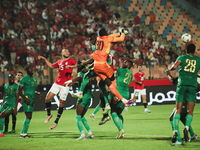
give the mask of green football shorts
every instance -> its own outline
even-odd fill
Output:
[[[181,85],[183,86],[177,86],[176,95],[176,102],[181,102],[179,103],[186,101],[188,101],[196,103],[196,94],[197,88],[195,87],[189,86],[185,86]]]
[[[13,105],[9,105],[5,103],[5,105],[4,103],[0,109],[0,112],[2,112],[6,110],[9,114],[12,114],[15,108],[15,106]]]

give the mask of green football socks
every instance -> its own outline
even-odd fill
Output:
[[[84,118],[86,117],[82,117],[82,122],[88,132],[91,132],[91,130],[88,124],[86,119]]]
[[[3,133],[3,128],[5,120],[4,118],[0,118],[0,133]]]
[[[30,119],[25,118],[23,125],[22,131],[21,134],[27,134],[28,128],[29,128],[30,120]]]
[[[91,114],[95,114],[94,115],[100,110],[101,106],[97,105],[95,108],[94,112]]]
[[[122,121],[121,120],[117,114],[118,113],[113,112],[111,115],[113,119],[114,124],[116,125],[119,131],[121,131],[121,129],[123,129]]]
[[[84,134],[83,126],[82,123],[82,119],[80,115],[76,115],[76,118],[77,126],[81,134]]]

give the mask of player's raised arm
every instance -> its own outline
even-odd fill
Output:
[[[82,76],[81,75],[71,80],[66,81],[64,84],[64,86],[67,86],[73,84],[78,81],[82,79]]]
[[[142,82],[138,81],[135,79],[132,80],[132,81],[138,84],[142,84]]]
[[[125,34],[123,32],[120,37],[114,37],[113,43],[114,42],[123,42],[125,38]]]
[[[110,34],[109,37],[119,37],[120,35],[120,33],[116,33],[114,34]]]
[[[181,64],[181,61],[179,60],[177,60],[173,65],[168,68],[169,71],[174,70]],[[166,71],[167,71],[167,70],[166,69]]]
[[[46,61],[45,62],[49,67],[53,69],[54,68],[52,63],[48,61],[45,57],[41,56],[38,56],[38,59],[42,59]]]

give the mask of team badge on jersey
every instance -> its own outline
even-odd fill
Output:
[[[66,62],[65,65],[68,65],[68,62]]]

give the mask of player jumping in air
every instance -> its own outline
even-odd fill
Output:
[[[196,102],[196,98],[197,80],[197,74],[200,68],[200,59],[199,57],[194,55],[196,47],[194,44],[188,44],[186,48],[186,54],[178,57],[176,61],[167,71],[169,70],[170,71],[176,69],[179,65],[179,70],[178,83],[176,93],[176,108],[177,110],[173,118],[173,134],[172,141],[173,145],[182,145],[182,140],[178,139],[179,131],[179,125],[180,115],[182,110],[183,102],[187,102],[187,111],[185,127],[183,133],[184,131],[184,139],[186,143],[189,139],[188,134],[189,128],[191,124],[193,118],[193,114],[194,106]]]
[[[62,59],[53,64],[46,59],[46,58],[42,56],[38,56],[38,59],[44,59],[46,63],[51,69],[58,68],[59,68],[59,72],[55,82],[47,94],[45,100],[47,113],[47,117],[45,121],[45,124],[49,123],[50,119],[54,116],[51,113],[51,101],[55,95],[59,94],[60,99],[59,100],[60,102],[58,111],[57,116],[53,124],[49,129],[51,130],[55,129],[62,114],[63,113],[64,103],[66,100],[68,95],[69,89],[69,87],[67,86],[63,86],[66,81],[71,80],[71,76],[73,68],[68,68],[68,66],[71,66],[76,64],[76,62],[74,59],[70,58],[70,53],[68,49],[63,49],[62,52]]]
[[[181,122],[185,125],[186,121],[187,109],[187,103],[185,102],[183,102],[183,105],[182,110],[180,116],[181,114],[180,118]],[[194,133],[192,126],[190,124],[189,130],[190,136],[189,140],[190,142],[196,139],[197,139],[198,136]],[[168,71],[166,71],[166,75],[167,74],[169,79],[172,84],[177,85],[178,81],[178,77],[175,78],[171,76],[170,72]],[[173,129],[173,119],[174,115],[176,112],[176,108],[174,108],[171,114],[169,120],[170,118],[170,123],[172,127],[172,131]],[[182,141],[180,134],[178,134],[177,140],[180,141]],[[197,91],[199,91],[199,88],[197,88]],[[198,87],[200,86],[198,83]]]
[[[103,27],[99,32],[99,36],[97,38],[96,46],[96,50],[92,55],[93,60],[94,58],[94,70],[97,75],[103,80],[108,87],[111,92],[116,96],[124,103],[127,105],[133,104],[131,103],[133,102],[129,100],[129,101],[122,97],[118,91],[117,90],[116,81],[114,76],[114,72],[110,65],[108,65],[107,60],[108,56],[110,52],[110,47],[112,42],[120,42],[124,41],[125,34],[121,32],[121,36],[119,33],[109,36],[107,32]]]

